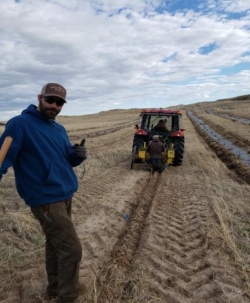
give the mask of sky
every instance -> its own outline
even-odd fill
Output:
[[[63,107],[60,115],[86,115],[114,109],[121,109],[159,107],[168,107],[210,101],[242,95],[250,94],[250,0],[96,0],[0,0],[0,121],[5,121],[19,114],[30,104],[38,104],[37,97],[45,83],[52,82],[61,83],[67,90],[67,103]]]

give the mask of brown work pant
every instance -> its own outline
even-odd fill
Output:
[[[79,267],[82,254],[82,249],[81,244],[75,230],[71,217],[71,199],[61,201],[41,206],[31,207],[32,212],[41,225],[46,237],[46,268],[48,280],[47,293],[51,296],[58,296],[58,299],[62,302],[74,302],[78,295],[79,288],[78,284],[79,280]]]

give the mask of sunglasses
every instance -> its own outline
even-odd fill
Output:
[[[63,105],[65,102],[63,99],[50,96],[48,97],[43,97],[44,101],[49,104],[57,103],[55,104],[60,107],[63,106]]]

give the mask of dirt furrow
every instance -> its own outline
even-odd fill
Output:
[[[183,113],[183,125],[186,130],[184,159],[182,165],[176,167],[170,166],[161,174],[156,173],[152,175],[145,169],[145,164],[137,164],[131,171],[130,166],[133,131],[131,126],[137,115],[129,113],[125,118],[122,113],[113,113],[93,116],[76,121],[72,119],[68,126],[76,143],[82,138],[82,133],[94,135],[87,138],[86,144],[89,154],[86,164],[86,174],[79,181],[79,189],[75,194],[73,200],[73,218],[83,249],[83,257],[81,262],[80,277],[88,286],[88,292],[78,298],[77,303],[148,303],[156,302],[179,303],[205,303],[209,302],[226,303],[250,303],[249,262],[249,193],[250,173],[235,156],[212,139]],[[2,252],[8,244],[8,250],[1,262],[4,276],[1,281],[3,292],[0,297],[2,303],[47,303],[42,296],[46,288],[46,276],[44,266],[44,240],[38,224],[14,192],[13,172],[9,171],[9,179],[1,180],[6,187],[6,191],[2,190],[2,209],[4,213],[2,220]],[[235,136],[239,133],[247,137],[248,126],[238,123],[238,133],[234,132],[234,122],[212,115],[202,114],[203,110],[198,113],[206,118],[225,134]],[[220,159],[227,162],[227,167]]]
[[[203,140],[205,140],[207,144],[216,154],[219,159],[225,163],[228,168],[237,174],[240,179],[238,182],[242,181],[248,183],[246,184],[250,184],[250,170],[249,166],[242,162],[238,157],[231,153],[228,149],[221,145],[215,140],[213,139],[203,130],[201,128],[195,121],[191,119],[191,122],[194,126],[197,132]]]
[[[73,142],[73,141],[82,139],[83,137],[88,138],[93,138],[102,136],[108,134],[114,133],[120,130],[127,128],[131,128],[131,130],[132,130],[135,124],[135,121],[132,122],[126,123],[120,123],[120,126],[113,127],[111,128],[107,128],[103,127],[103,129],[97,128],[96,129],[90,128],[91,129],[86,128],[78,129],[76,134],[76,130],[72,131],[68,131],[68,134],[71,141]]]
[[[115,302],[124,302],[131,288],[129,279],[130,271],[133,265],[134,259],[140,247],[143,233],[146,226],[146,219],[150,211],[155,191],[157,191],[159,175],[152,176],[148,174],[144,181],[144,185],[135,197],[136,201],[129,217],[128,224],[121,235],[119,240],[113,251],[104,271],[100,276],[98,280],[100,291],[98,298],[98,302],[102,303]]]
[[[246,152],[250,153],[250,140],[247,139],[239,135],[234,133],[231,131],[226,130],[226,128],[216,124],[212,123],[207,119],[203,117],[202,118],[197,115],[197,117],[203,119],[201,120],[217,133],[223,136],[224,139],[228,140],[234,144],[235,145],[245,150],[246,150]]]
[[[111,250],[118,240],[123,229],[126,225],[125,215],[130,213],[134,206],[133,201],[129,201],[130,195],[129,190],[133,192],[134,186],[141,187],[141,174],[128,176],[128,172],[119,168],[121,175],[119,176],[116,169],[110,170],[110,174],[97,176],[94,181],[90,179],[82,186],[81,195],[76,195],[75,202],[78,209],[78,213],[75,220],[78,225],[78,230],[82,241],[87,250],[84,249],[84,253],[82,265],[82,275],[84,278],[87,274],[90,283],[94,281],[105,260],[110,254]],[[91,265],[92,270],[89,270],[89,265]],[[91,276],[88,276],[91,271]]]
[[[145,264],[149,264],[146,275],[148,278],[148,287],[151,293],[146,298],[148,301],[154,298],[166,302],[193,302],[191,298],[193,292],[204,284],[207,284],[211,278],[211,270],[207,263],[205,258],[206,244],[206,231],[205,227],[206,219],[205,215],[207,206],[200,204],[200,199],[196,196],[194,187],[190,186],[188,191],[184,190],[181,181],[174,184],[171,180],[176,179],[177,176],[174,168],[170,168],[165,172],[154,199],[153,205],[148,219],[147,240],[146,238],[136,262],[137,272]],[[133,290],[131,292],[131,299],[134,295]],[[171,191],[174,185],[175,190]]]
[[[141,237],[141,243],[128,272],[126,285],[122,300],[117,299],[109,302],[147,302],[192,303],[209,302],[207,301],[227,303],[234,297],[240,302],[247,302],[246,298],[241,298],[242,290],[236,286],[239,280],[235,284],[230,281],[230,271],[221,273],[218,258],[213,259],[212,247],[209,239],[208,220],[214,220],[214,214],[210,206],[208,188],[201,175],[198,179],[189,180],[188,175],[196,171],[202,171],[206,169],[197,154],[189,151],[185,158],[186,162],[181,168],[170,167],[162,174],[158,181],[159,183],[153,197],[151,211],[147,217],[146,224]],[[190,166],[190,163],[195,163],[195,167]],[[192,150],[191,142],[188,150]]]

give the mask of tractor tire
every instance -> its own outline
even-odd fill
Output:
[[[143,147],[144,143],[144,137],[136,135],[135,135],[133,140],[132,151],[132,157],[134,157],[134,163],[138,163],[142,161],[140,159],[136,159],[135,155],[138,151],[140,147]]]
[[[184,137],[177,137],[179,138],[174,138],[171,140],[174,145],[175,155],[175,157],[173,161],[173,165],[176,166],[181,165],[183,160],[184,150],[184,144],[185,140]]]
[[[136,145],[133,149],[132,154],[131,165],[130,169],[131,168],[132,171],[133,167],[135,161],[136,149]]]

